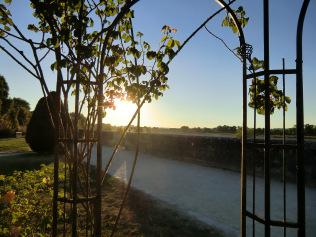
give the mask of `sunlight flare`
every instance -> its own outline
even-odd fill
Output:
[[[132,103],[131,101],[121,100],[116,100],[115,103],[115,109],[109,109],[105,112],[107,112],[105,119],[105,122],[114,125],[124,126],[127,125],[137,109],[137,108],[136,104]],[[146,109],[142,108],[141,110],[141,114],[142,118],[147,116]],[[136,121],[136,118],[132,124],[135,125]]]

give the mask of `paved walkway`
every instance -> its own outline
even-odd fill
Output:
[[[0,157],[14,156],[18,155],[25,154],[25,152],[9,151],[4,151],[6,152],[0,152]]]
[[[133,181],[133,187],[143,191],[151,195],[156,198],[173,205],[180,210],[210,225],[221,229],[229,236],[238,236],[239,228],[240,192],[240,177],[239,173],[213,168],[196,165],[183,162],[158,158],[150,155],[141,154],[137,166],[135,175]],[[110,174],[126,181],[128,177],[132,163],[133,153],[129,151],[121,151],[117,154],[117,158],[111,167]],[[316,189],[306,188],[306,195],[307,225],[307,236],[316,236]],[[272,218],[282,218],[282,184],[278,182],[272,182],[272,207],[274,211],[272,214]],[[296,210],[296,205],[295,186],[291,184],[287,185],[288,193],[288,206],[287,210],[290,220],[295,220]],[[258,178],[256,203],[263,203],[263,180]],[[104,147],[103,152],[104,160],[111,152],[111,148]],[[258,205],[256,208],[259,215],[263,215],[263,207]],[[271,236],[280,236],[284,233],[273,230]],[[262,236],[262,232],[263,228],[259,228],[257,236]],[[288,232],[288,236],[295,236],[293,232]],[[247,189],[251,190],[251,184],[250,182]],[[249,202],[249,206],[253,205]]]

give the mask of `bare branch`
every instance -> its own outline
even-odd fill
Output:
[[[203,27],[205,28],[207,32],[220,41],[221,41],[224,46],[235,56],[242,62],[242,59],[229,47],[223,39],[216,35],[212,32],[205,26]]]
[[[18,60],[16,59],[14,55],[13,55],[6,49],[2,46],[0,44],[0,48],[9,56],[17,63],[29,73],[34,77],[38,79],[40,79],[38,78],[40,77],[35,74],[26,66]]]

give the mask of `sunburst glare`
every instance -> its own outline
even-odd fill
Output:
[[[132,103],[131,101],[123,100],[116,100],[115,103],[115,109],[109,109],[105,112],[107,112],[106,116],[104,120],[105,123],[109,123],[113,125],[122,126],[124,126],[128,124],[133,115],[137,109],[137,108],[136,104]],[[146,105],[141,110],[141,116],[143,121],[143,119],[147,120],[149,115],[149,112]],[[135,125],[136,123],[136,118],[132,124]]]

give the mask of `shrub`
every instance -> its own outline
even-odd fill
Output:
[[[51,206],[53,189],[53,165],[45,166],[43,164],[41,169],[36,171],[27,171],[25,172],[15,171],[12,176],[8,176],[0,175],[0,213],[1,219],[0,232],[0,236],[47,236],[51,233],[52,217],[52,204]],[[61,207],[58,212],[60,217],[61,217],[63,213]],[[61,174],[60,179],[62,180],[65,178]]]
[[[14,130],[13,130],[9,128],[0,128],[0,138],[6,138],[15,137],[15,133]]]
[[[55,145],[55,133],[48,110],[46,100],[43,96],[38,102],[27,127],[26,136],[26,141],[29,145],[32,150],[36,152],[53,152]],[[55,102],[56,96],[56,92],[52,92],[49,94]],[[51,104],[49,108],[52,108]],[[48,98],[48,102],[50,101]]]

